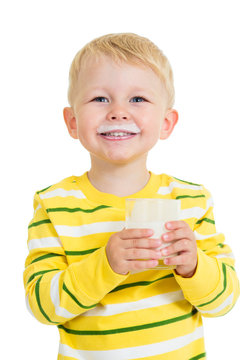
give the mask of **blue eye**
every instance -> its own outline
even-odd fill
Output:
[[[93,101],[100,102],[107,102],[107,99],[104,97],[99,96],[99,97],[94,98]]]
[[[131,102],[142,102],[146,101],[143,97],[137,96],[136,96],[132,98],[133,101]]]

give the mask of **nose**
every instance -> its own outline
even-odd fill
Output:
[[[119,107],[114,106],[108,113],[107,116],[107,120],[129,120],[130,118],[130,114],[122,107],[117,106]]]
[[[122,120],[120,119],[127,120],[128,118],[129,117],[122,115],[118,115],[120,114],[116,115],[112,114],[108,117],[108,120]]]

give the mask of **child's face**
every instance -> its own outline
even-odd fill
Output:
[[[139,66],[126,63],[117,64],[107,56],[102,56],[98,63],[91,58],[84,69],[80,71],[73,108],[64,108],[64,116],[70,135],[74,138],[79,139],[82,144],[90,153],[92,160],[97,158],[108,162],[121,164],[130,162],[141,157],[146,158],[146,154],[155,144],[159,138],[164,139],[168,137],[176,124],[178,115],[176,111],[167,109],[167,96],[166,91],[159,77],[148,67],[143,65]],[[133,123],[136,128],[131,128]]]

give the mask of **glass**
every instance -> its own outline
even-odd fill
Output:
[[[127,229],[136,228],[148,228],[154,231],[152,238],[161,238],[162,234],[170,231],[165,228],[165,223],[169,221],[173,221],[180,220],[181,200],[169,199],[141,198],[136,199],[126,199],[126,217],[125,226]],[[164,258],[176,256],[175,254],[159,259],[159,264],[151,269],[174,269],[177,267],[174,265],[166,265],[163,260]],[[161,249],[171,244],[169,243],[165,243],[157,249]]]

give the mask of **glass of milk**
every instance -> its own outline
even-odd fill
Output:
[[[180,220],[181,200],[169,199],[144,198],[140,198],[134,199],[128,198],[130,199],[126,199],[126,218],[125,225],[127,229],[136,228],[145,228],[152,229],[154,232],[152,238],[161,238],[162,234],[170,231],[165,228],[165,223],[169,221],[173,221]],[[165,257],[161,259],[160,258],[158,266],[157,266],[152,269],[174,269],[177,267],[174,265],[165,265],[163,261]],[[158,248],[161,249],[171,244],[169,243],[165,243]],[[171,257],[177,255],[175,254],[166,257]]]

